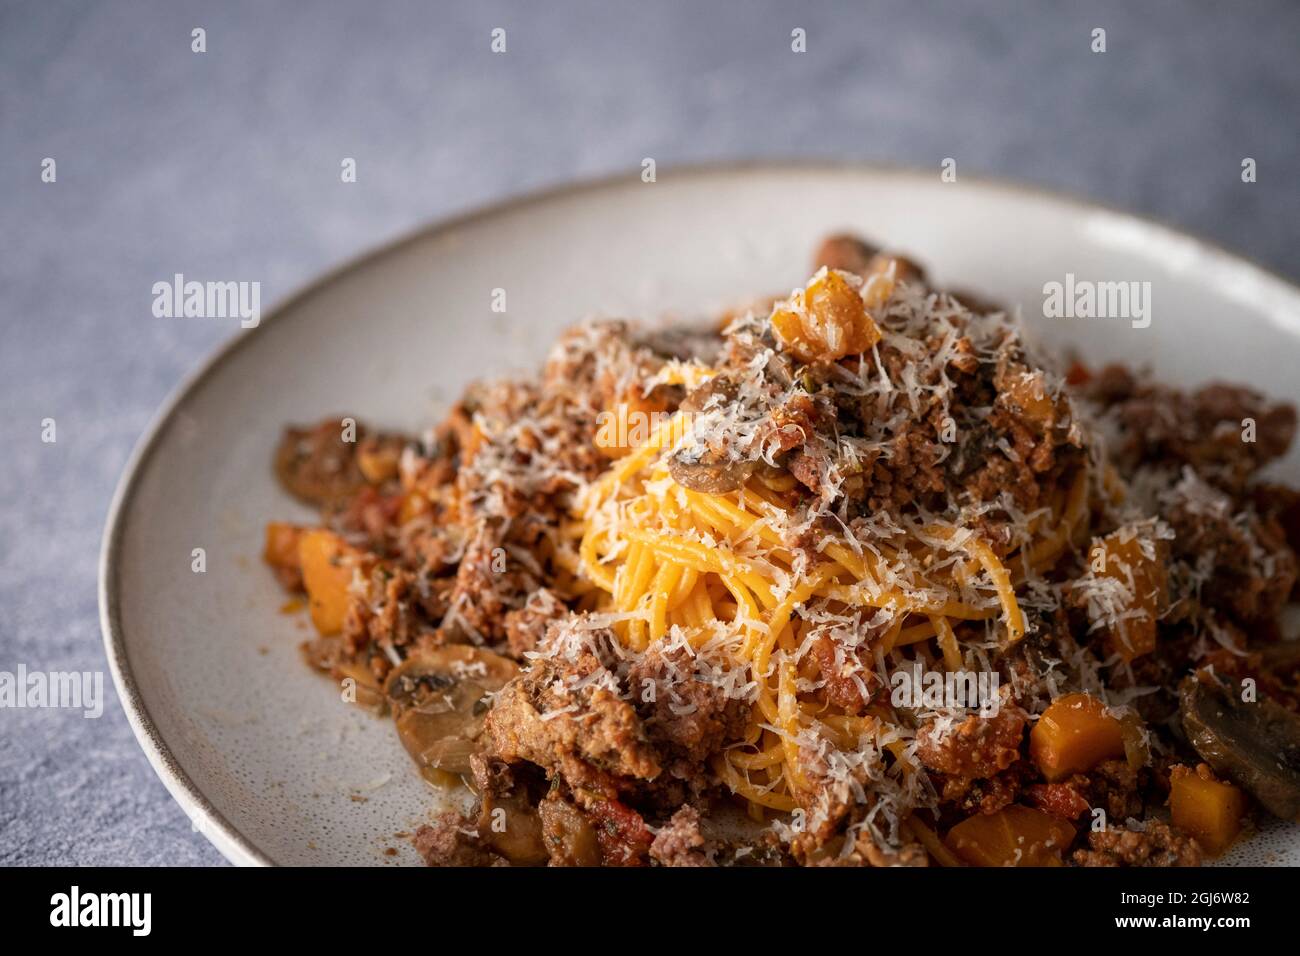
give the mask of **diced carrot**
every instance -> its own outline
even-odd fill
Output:
[[[1075,828],[1067,821],[1051,813],[1016,804],[991,814],[976,814],[951,828],[945,842],[963,861],[974,866],[1062,866],[1061,854],[1075,838]]]
[[[314,529],[302,533],[299,543],[299,556],[305,587],[308,594],[311,619],[322,637],[336,634],[341,631],[348,604],[348,594],[359,552],[347,545],[334,533],[321,529]]]
[[[300,571],[299,542],[303,529],[295,525],[282,522],[270,522],[266,525],[263,557],[266,563],[274,568],[295,572]]]
[[[1210,856],[1220,856],[1232,843],[1240,832],[1242,819],[1246,812],[1246,800],[1241,791],[1231,784],[1217,780],[1206,764],[1200,764],[1195,771],[1185,766],[1174,766],[1170,772],[1171,791],[1169,801],[1172,821],[1175,826],[1193,836]]]
[[[1077,693],[1064,696],[1053,702],[1041,716],[1030,733],[1030,757],[1049,782],[1057,782],[1075,773],[1089,770],[1103,760],[1125,755],[1124,736],[1120,721],[1107,713],[1103,702],[1087,694]]]
[[[868,310],[868,303],[843,272],[822,269],[807,285],[774,311],[771,320],[773,330],[786,348],[803,361],[833,361],[871,349],[881,339],[881,332]],[[883,303],[892,289],[892,282],[883,279],[865,288]]]

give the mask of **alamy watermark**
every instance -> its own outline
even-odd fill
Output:
[[[56,893],[50,897],[51,910],[49,920],[52,927],[115,927],[130,928],[134,937],[148,936],[151,931],[151,892],[98,893],[81,891],[79,885],[72,885],[68,893]]]
[[[152,314],[159,318],[239,318],[241,327],[247,329],[256,327],[260,321],[260,281],[187,281],[182,273],[176,273],[171,281],[159,281],[154,283],[151,290],[153,295]]]
[[[924,669],[920,661],[914,661],[911,668],[895,670],[890,676],[891,702],[894,707],[922,710],[937,710],[958,708],[976,710],[983,716],[994,717],[1000,709],[999,676],[996,671],[936,671]]]
[[[1078,280],[1073,273],[1067,273],[1064,282],[1052,281],[1045,283],[1042,290],[1044,296],[1043,313],[1046,318],[1078,318],[1129,319],[1134,329],[1148,328],[1151,323],[1151,283],[1147,281],[1100,281]]]
[[[596,417],[597,432],[593,443],[599,448],[614,448],[629,449],[637,447],[647,441],[672,419],[672,414],[665,412],[629,409],[624,405],[612,410],[601,411]]]
[[[28,671],[24,664],[19,664],[15,672],[0,671],[0,709],[24,709],[29,708],[82,710],[82,717],[91,719],[98,718],[103,714],[103,672]]]

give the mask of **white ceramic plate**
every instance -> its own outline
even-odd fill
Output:
[[[935,174],[855,167],[762,166],[664,171],[653,185],[630,179],[584,185],[514,202],[428,229],[320,280],[234,339],[177,392],[139,445],[116,495],[105,536],[101,570],[101,614],[110,666],[135,733],[165,785],[225,856],[238,863],[349,864],[419,862],[402,836],[430,816],[435,801],[401,748],[390,724],[342,704],[330,683],[309,672],[297,656],[305,622],[278,612],[286,598],[258,559],[266,520],[310,518],[274,482],[269,460],[283,425],[347,411],[384,428],[425,428],[471,379],[534,367],[561,328],[592,315],[693,317],[762,293],[787,291],[805,278],[814,243],[831,230],[850,229],[918,258],[941,284],[967,288],[1019,306],[1030,329],[1049,344],[1076,347],[1089,359],[1149,363],[1161,378],[1186,385],[1214,377],[1248,382],[1279,397],[1299,402],[1300,289],[1232,255],[1162,226],[1074,200],[1006,184],[971,179],[944,185]],[[1123,320],[1044,319],[1042,286],[1066,277],[1151,282],[1152,323],[1142,330]],[[1300,862],[1298,827],[1245,844],[1234,862]],[[1300,454],[1293,453],[1278,471],[1300,484]],[[496,288],[507,291],[507,314],[489,309]],[[205,548],[207,572],[191,571],[192,550]]]

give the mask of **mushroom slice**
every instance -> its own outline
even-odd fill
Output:
[[[395,477],[401,452],[411,440],[402,435],[383,433],[369,434],[367,428],[350,415],[326,418],[314,426],[286,428],[274,455],[274,469],[282,487],[301,501],[322,508],[339,508],[367,484],[378,485]]]
[[[400,740],[419,766],[462,774],[470,772],[469,758],[481,749],[479,739],[490,703],[488,698],[519,672],[517,664],[488,650],[466,645],[451,645],[431,650],[417,650],[389,674],[384,686],[384,693],[393,711]]]
[[[1186,678],[1180,688],[1180,713],[1184,733],[1196,752],[1219,774],[1225,775],[1254,796],[1266,809],[1279,818],[1294,820],[1300,817],[1300,717],[1272,701],[1242,702],[1235,683],[1225,683],[1205,672]]]
[[[668,469],[673,480],[687,489],[713,495],[725,494],[740,489],[756,467],[756,463],[751,461],[733,461],[724,455],[715,455],[707,451],[697,458],[681,452],[669,458]]]
[[[523,794],[499,795],[483,793],[477,829],[481,839],[513,865],[530,866],[545,864],[549,856],[544,836],[543,821],[537,810]]]
[[[701,383],[689,392],[679,407],[682,412],[699,413],[714,407],[720,407],[734,403],[739,395],[739,384],[724,374],[719,374]]]
[[[569,866],[598,866],[601,862],[599,840],[595,830],[584,814],[573,804],[553,791],[539,803],[538,809],[545,841],[548,848],[552,865]]]
[[[722,339],[714,328],[708,325],[696,326],[673,325],[648,331],[637,337],[633,344],[647,348],[660,358],[684,361],[697,361],[707,365],[715,364],[722,344]]]
[[[367,663],[363,661],[349,661],[337,664],[331,672],[339,681],[352,680],[351,693],[353,703],[362,708],[381,715],[385,708],[385,698],[380,683]]]
[[[357,465],[355,435],[349,433],[345,424],[356,420],[345,416],[324,419],[315,426],[305,428],[287,427],[275,453],[274,468],[281,485],[291,494],[306,503],[321,507],[337,506],[366,484],[365,477]],[[353,425],[354,431],[364,431],[361,426]]]
[[[673,480],[687,489],[708,494],[724,494],[740,489],[759,463],[748,459],[743,450],[728,448],[725,441],[712,442],[697,440],[675,451],[668,459],[668,469]],[[740,384],[723,373],[700,384],[689,393],[679,406],[680,411],[691,415],[706,414],[716,409],[728,407],[738,401]]]
[[[854,234],[834,234],[826,238],[817,249],[813,261],[813,272],[824,267],[835,270],[850,272],[861,276],[868,272],[874,257],[881,251]]]

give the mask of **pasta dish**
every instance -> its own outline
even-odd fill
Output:
[[[1280,622],[1296,581],[1300,495],[1258,472],[1290,447],[1296,413],[1245,388],[1217,383],[1184,393],[1117,365],[1097,369],[1039,354],[1003,309],[933,285],[915,262],[839,235],[818,248],[810,280],[787,296],[755,301],[709,324],[646,328],[622,321],[587,322],[560,337],[538,375],[472,385],[437,428],[416,437],[372,430],[347,415],[287,431],[274,462],[284,487],[322,512],[318,524],[270,523],[264,556],[284,585],[304,600],[316,633],[303,652],[357,704],[390,715],[420,774],[454,803],[413,836],[430,865],[1194,865],[1221,854],[1264,820],[1300,816],[1300,659]]]

